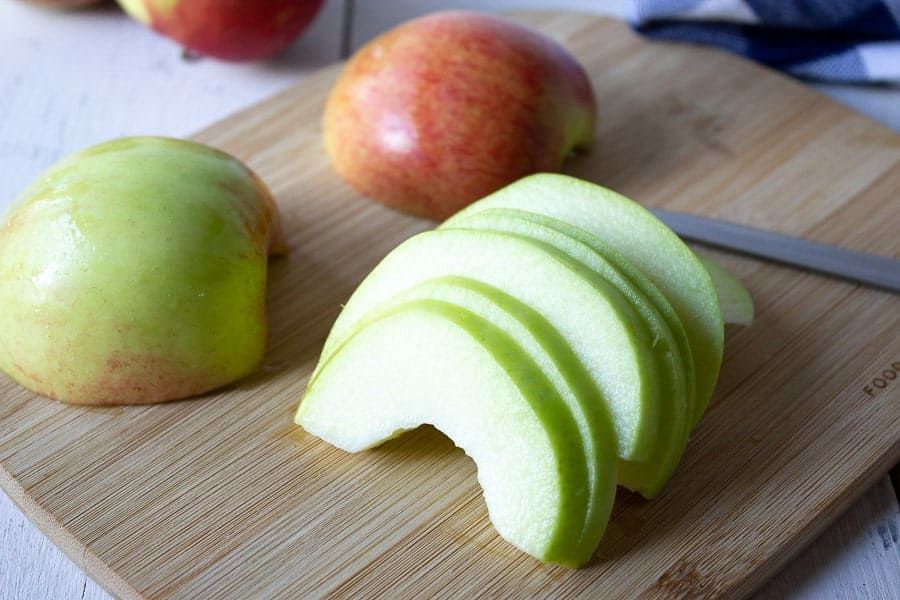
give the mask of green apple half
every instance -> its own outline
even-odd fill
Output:
[[[453,218],[463,218],[491,208],[512,208],[543,215],[572,224],[603,240],[629,261],[665,295],[679,316],[689,340],[695,367],[697,404],[693,412],[694,422],[704,412],[715,386],[721,364],[724,336],[724,325],[714,285],[709,274],[692,250],[673,232],[644,207],[617,193],[592,183],[559,174],[537,174],[522,179],[467,207]]]
[[[280,233],[274,202],[264,183],[236,159],[206,146],[181,140],[148,137],[117,140],[86,149],[53,166],[19,197],[0,232],[0,367],[24,386],[46,396],[78,404],[119,404],[163,401],[195,395],[220,387],[253,371],[263,356],[266,340],[265,294],[268,252],[279,249]]]
[[[296,419],[307,431],[351,453],[369,448],[425,423],[433,424],[474,459],[491,520],[498,533],[517,547],[540,560],[575,567],[586,563],[598,541],[584,536],[589,496],[587,459],[574,417],[542,371],[512,337],[485,319],[458,306],[429,298],[403,303],[367,317],[324,363],[307,389]]]
[[[483,231],[446,229],[425,232],[406,241],[390,253],[369,275],[350,298],[332,328],[323,350],[320,365],[356,330],[358,321],[393,296],[423,281],[447,275],[456,275],[484,282],[512,296],[541,314],[568,342],[593,379],[608,405],[618,434],[619,456],[632,460],[643,460],[653,455],[657,443],[661,394],[655,360],[651,351],[652,339],[631,305],[612,285],[597,278],[594,273],[552,246],[511,234]]]
[[[536,240],[556,248],[594,273],[594,279],[609,282],[632,304],[648,332],[661,390],[660,415],[657,437],[658,441],[652,454],[639,462],[626,461],[621,465],[619,482],[629,489],[640,492],[647,498],[656,496],[677,468],[689,433],[688,410],[693,401],[688,390],[688,379],[693,380],[693,371],[689,373],[681,349],[689,354],[686,338],[680,343],[654,304],[624,276],[620,270],[588,243],[602,248],[602,242],[578,229],[561,222],[531,213],[509,209],[493,209],[447,221],[441,228],[462,228],[510,233]]]

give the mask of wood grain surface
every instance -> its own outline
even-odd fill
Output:
[[[712,406],[694,434],[682,465],[665,492],[651,503],[622,492],[595,562],[579,572],[543,565],[513,549],[491,529],[470,460],[434,429],[422,428],[369,452],[347,456],[292,425],[291,417],[339,305],[376,262],[399,241],[434,224],[402,216],[356,197],[331,171],[321,148],[320,111],[337,70],[333,68],[196,136],[247,160],[273,188],[281,207],[292,252],[271,264],[269,308],[272,335],[265,365],[255,377],[200,399],[147,407],[92,409],[70,407],[32,395],[7,379],[0,380],[0,484],[42,530],[113,594],[124,598],[305,596],[569,596],[586,591],[597,597],[707,597],[748,595],[900,459],[900,380],[864,391],[900,358],[900,298],[779,266],[717,253],[716,257],[744,280],[758,304],[754,328],[728,330],[725,363]],[[594,80],[601,110],[595,150],[569,164],[569,172],[613,187],[648,205],[690,211],[894,256],[899,254],[900,137],[779,75],[710,49],[646,43],[619,24],[582,15],[538,14],[522,17],[564,42],[584,63]]]

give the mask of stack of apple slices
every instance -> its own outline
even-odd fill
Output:
[[[617,483],[650,498],[657,495],[676,469],[692,429],[705,410],[718,376],[723,346],[723,317],[718,295],[728,299],[728,321],[750,323],[753,304],[740,283],[717,265],[706,266],[678,237],[643,207],[611,191],[567,176],[543,174],[527,177],[469,206],[436,229],[408,239],[385,258],[356,290],[332,328],[295,420],[323,440],[351,452],[367,449],[427,422],[437,427],[474,459],[492,523],[505,539],[539,560],[573,567],[585,564],[595,551],[610,515]]]

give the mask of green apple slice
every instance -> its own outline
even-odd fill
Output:
[[[585,527],[579,539],[597,546],[608,521],[614,500],[617,480],[616,436],[606,404],[592,379],[565,340],[540,314],[511,296],[485,283],[459,276],[446,276],[421,283],[395,296],[375,312],[380,312],[393,306],[421,299],[437,300],[461,307],[490,322],[512,338],[544,374],[575,419],[586,452],[590,493]]]
[[[645,208],[617,193],[589,182],[563,175],[545,173],[526,177],[467,207],[454,218],[460,218],[493,208],[514,208],[547,216],[573,224],[602,239],[639,269],[668,298],[681,320],[689,340],[696,371],[697,406],[694,421],[704,412],[715,386],[721,364],[724,335],[722,316],[711,277],[691,249],[674,233]]]
[[[680,353],[684,372],[688,415],[693,417],[696,401],[696,373],[688,339],[680,319],[671,304],[658,288],[625,258],[601,239],[572,224],[536,213],[507,208],[498,208],[450,218],[440,228],[483,228],[484,219],[504,218],[497,226],[502,230],[509,227],[518,227],[512,219],[529,221],[558,232],[576,240],[601,256],[614,269],[610,281],[616,285],[623,283],[619,290],[635,304],[639,312],[647,318],[651,327],[658,328],[653,324],[663,320],[671,333],[673,345]],[[597,271],[602,277],[609,270],[605,268]],[[525,231],[518,232],[527,235]],[[573,258],[578,259],[573,253]]]
[[[651,456],[639,463],[624,462],[619,482],[629,489],[640,492],[648,498],[657,495],[676,469],[681,457],[689,431],[688,422],[688,373],[680,347],[666,322],[650,301],[627,280],[618,269],[590,246],[560,231],[541,224],[539,215],[532,215],[531,219],[520,218],[524,213],[510,209],[495,209],[448,221],[441,228],[455,227],[508,233],[524,236],[553,246],[592,271],[595,277],[610,282],[634,306],[644,327],[648,328],[648,339],[652,340],[651,353],[655,360],[660,379],[661,409],[656,450]],[[576,228],[568,227],[569,231],[579,235]]]
[[[357,329],[327,360],[307,389],[294,420],[307,431],[351,453],[369,448],[425,423],[434,425],[474,459],[490,517],[499,534],[523,551],[541,560],[572,567],[583,565],[591,557],[597,540],[579,539],[584,528],[588,498],[586,453],[571,413],[538,367],[509,335],[486,320],[458,306],[436,300],[422,299],[394,306],[363,320]]]
[[[539,313],[567,340],[608,403],[618,438],[618,455],[629,460],[645,460],[656,450],[660,405],[659,379],[650,349],[652,344],[629,302],[609,283],[598,280],[591,271],[562,252],[545,244],[509,234],[469,230],[434,230],[414,236],[396,248],[374,269],[353,294],[336,321],[323,349],[321,363],[354,331],[357,321],[391,297],[423,281],[447,275],[456,275],[484,282],[514,297]]]
[[[701,262],[707,270],[712,278],[723,319],[726,324],[734,324],[746,326],[751,326],[754,318],[754,307],[752,299],[748,291],[736,277],[712,259],[707,257],[698,255]]]

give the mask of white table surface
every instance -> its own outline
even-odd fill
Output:
[[[83,147],[118,136],[145,134],[185,136],[283,88],[338,57],[341,45],[342,0],[329,0],[312,27],[288,53],[268,63],[235,65],[211,60],[183,61],[178,47],[122,16],[114,5],[69,14],[40,9],[11,0],[0,0],[0,211],[45,167]],[[869,491],[860,490],[860,500],[756,596],[760,598],[900,598],[900,511],[892,482],[887,476]],[[0,490],[0,600],[105,599],[109,596],[28,522],[16,506]],[[505,9],[566,7],[620,16],[627,10],[628,0],[515,1],[357,0],[352,38],[354,46],[393,24],[417,14],[446,7]],[[818,86],[822,91],[900,132],[900,88],[865,89],[837,86]]]

